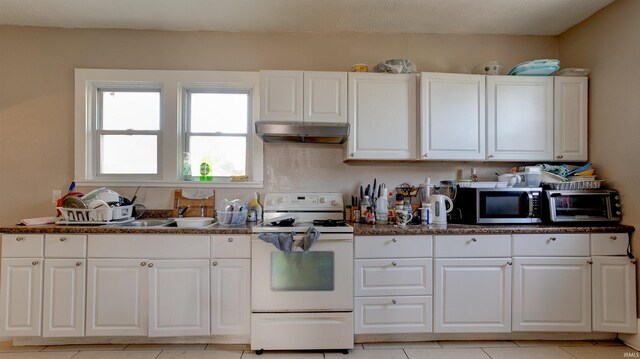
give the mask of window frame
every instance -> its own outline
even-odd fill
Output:
[[[263,188],[263,143],[255,133],[255,123],[259,120],[260,78],[259,72],[155,70],[76,69],[75,70],[75,129],[74,174],[77,185],[94,186],[127,186],[172,187],[243,188]],[[247,182],[231,182],[229,178],[215,178],[213,182],[182,181],[182,156],[186,146],[186,102],[185,94],[187,90],[204,92],[212,89],[235,91],[244,91],[249,94],[247,141]],[[158,140],[158,175],[98,175],[99,161],[95,156],[99,155],[97,133],[98,90],[106,88],[124,90],[143,90],[158,89],[161,95],[160,104],[160,132]]]

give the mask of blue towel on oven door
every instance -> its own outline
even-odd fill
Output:
[[[307,230],[303,236],[302,240],[298,243],[295,245],[300,248],[305,252],[309,251],[311,247],[315,244],[320,235],[320,232],[312,226],[307,229]]]
[[[293,238],[296,233],[292,231],[287,233],[286,232],[280,233],[263,233],[258,236],[264,242],[273,244],[277,249],[283,252],[291,253],[293,245]]]

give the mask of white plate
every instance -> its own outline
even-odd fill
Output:
[[[586,76],[590,73],[590,69],[584,68],[566,68],[558,71],[553,74],[553,76]]]

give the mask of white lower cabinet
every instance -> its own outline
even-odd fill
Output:
[[[386,333],[421,333],[432,332],[432,296],[390,296],[388,297],[356,297],[354,305],[355,317],[355,334]]]
[[[86,336],[146,336],[148,332],[147,324],[148,320],[148,261],[144,259],[89,259],[87,267],[87,303]]]
[[[2,304],[0,336],[5,337],[30,336],[39,336],[41,331],[42,286],[43,266],[43,258],[2,258],[0,300]],[[4,256],[8,252],[3,252]]]
[[[79,337],[84,336],[85,312],[86,259],[82,258],[72,259],[47,259],[44,262],[43,324],[42,337]]]
[[[593,256],[592,279],[593,331],[628,333],[636,333],[637,328],[636,311],[636,266],[627,256]]]
[[[211,269],[211,335],[249,335],[251,326],[250,289],[251,272],[250,259],[213,259]]]
[[[589,257],[514,257],[513,323],[511,328],[516,331],[590,332],[591,328],[591,261]]]
[[[149,270],[149,297],[148,336],[152,337],[167,336],[196,335],[208,335],[210,330],[209,281],[209,261],[205,259],[191,259],[187,260],[150,260],[147,266]]]
[[[446,333],[451,332],[511,332],[511,258],[461,258],[443,259],[435,258],[435,281],[434,332]]]

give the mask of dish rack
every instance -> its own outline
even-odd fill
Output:
[[[577,190],[598,189],[601,187],[601,183],[605,180],[586,180],[584,181],[574,181],[553,183],[549,182],[544,182],[543,185],[546,188],[554,190]]]
[[[67,223],[72,224],[74,223],[79,224],[89,222],[106,222],[123,220],[132,217],[133,205],[129,205],[127,206],[113,207],[107,208],[85,209],[57,207],[57,209],[61,212],[62,216]]]

